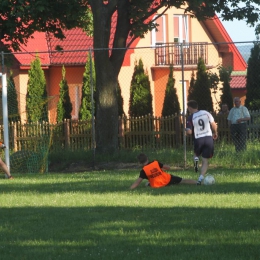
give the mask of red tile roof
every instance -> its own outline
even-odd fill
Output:
[[[86,61],[87,53],[89,48],[93,48],[93,42],[92,38],[88,36],[83,30],[79,28],[64,31],[64,33],[66,38],[64,40],[60,40],[46,33],[42,32],[35,32],[32,39],[29,39],[26,46],[21,46],[21,52],[15,52],[14,55],[20,64],[20,66],[26,68],[30,65],[31,61],[35,59],[36,52],[38,53],[43,67],[54,65],[64,65],[62,64],[71,65],[69,64],[78,65],[85,65]],[[56,46],[60,46],[63,51],[56,51]]]
[[[53,65],[64,65],[62,64],[71,65],[69,64],[77,65],[81,65],[86,63],[87,54],[89,49],[93,47],[93,39],[86,34],[83,30],[79,28],[64,31],[65,40],[60,40],[52,36],[48,36],[48,41],[50,53],[50,63]],[[64,52],[57,52],[56,49],[57,46],[60,46]]]
[[[33,34],[33,38],[29,39],[26,47],[25,45],[21,46],[21,52],[15,52],[14,55],[19,63],[23,66],[30,66],[30,64],[35,58],[36,53],[40,58],[42,67],[51,65],[50,64],[50,58],[48,52],[47,53],[48,48],[47,41],[45,33],[40,32],[36,32]]]
[[[231,76],[230,87],[233,89],[245,89],[246,87],[246,76],[241,76],[242,75],[238,76]]]

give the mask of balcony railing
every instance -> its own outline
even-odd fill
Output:
[[[181,45],[180,43],[156,43],[155,50],[155,64],[156,66],[163,65],[182,65],[181,49],[183,49],[183,64],[186,65],[197,65],[199,57],[200,58],[204,59],[205,64],[208,64],[208,44],[205,42],[199,42],[197,43],[185,43]]]

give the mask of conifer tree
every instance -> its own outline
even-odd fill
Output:
[[[62,68],[62,79],[59,85],[60,87],[59,95],[59,99],[57,107],[57,122],[61,122],[65,119],[71,119],[72,105],[69,94],[69,89],[66,78],[65,79],[66,71],[64,65]]]
[[[197,101],[199,106],[200,111],[201,110],[206,110],[210,112],[213,112],[213,105],[210,87],[211,89],[211,83],[206,68],[203,58],[199,58],[198,64],[197,67],[197,75],[196,80],[194,86],[194,90],[192,94],[193,99]]]
[[[222,85],[223,87],[219,90],[222,90],[222,94],[220,98],[220,107],[221,109],[221,104],[227,104],[227,105],[230,110],[233,106],[233,99],[230,84],[231,78],[230,76],[232,72],[232,68],[227,68],[220,66],[219,69],[219,77],[221,82],[222,80]]]
[[[123,108],[123,102],[124,104],[123,98],[121,92],[121,88],[119,82],[118,83],[117,91],[118,107],[118,116],[122,116],[125,115]]]
[[[48,105],[47,100],[46,81],[45,77],[44,72],[41,67],[41,63],[39,58],[40,57],[36,56],[35,60],[31,62],[30,70],[28,71],[28,75],[29,77],[27,90],[26,103],[27,118],[28,122],[35,122],[48,121],[48,112],[47,108]]]
[[[7,94],[8,112],[8,117],[9,121],[15,122],[20,120],[20,117],[18,105],[17,94],[16,90],[13,76],[13,72],[11,71],[9,78],[7,80]]]
[[[251,50],[251,54],[248,61],[248,66],[246,80],[247,78],[246,87],[247,92],[246,95],[245,106],[250,110],[259,110],[260,106],[260,93],[259,89],[260,83],[260,75],[259,71],[260,65],[260,42],[256,41],[258,42],[255,42],[253,47]]]
[[[94,107],[94,111],[92,111],[92,96],[91,89],[93,86],[93,100],[95,96],[96,82],[95,71],[94,62],[91,56],[91,52],[90,54],[89,52],[87,61],[85,66],[85,70],[83,76],[82,94],[81,99],[81,105],[79,111],[79,119],[82,120],[88,120],[92,118],[92,113],[95,113],[95,100],[93,105]]]
[[[193,70],[191,76],[190,84],[188,92],[188,100],[194,100],[193,96],[195,81],[195,74]]]
[[[170,69],[170,71],[167,84],[166,87],[164,100],[162,112],[162,116],[164,117],[169,116],[175,114],[179,114],[180,112],[180,106],[178,98],[176,91],[175,84],[175,79],[173,75],[173,67],[171,64]]]
[[[129,111],[129,116],[135,117],[148,115],[148,114],[152,115],[153,114],[152,105],[152,99],[150,83],[147,73],[145,73],[142,60],[140,59],[138,63],[136,62],[135,64],[134,71],[131,82],[130,90]]]

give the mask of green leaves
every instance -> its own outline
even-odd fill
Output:
[[[143,116],[150,114],[151,115],[153,114],[152,105],[152,97],[151,92],[150,83],[148,75],[144,72],[143,63],[141,59],[140,59],[138,63],[136,62],[133,75],[132,78],[130,90],[129,112],[129,115],[134,117]]]
[[[246,78],[247,78],[246,88],[247,90],[245,104],[249,110],[259,110],[260,98],[259,86],[260,82],[259,68],[260,64],[260,46],[259,42],[255,42],[254,46],[251,50],[251,54],[249,59],[248,62],[248,66]]]
[[[1,0],[0,7],[0,39],[4,39],[10,41],[9,46],[15,50],[19,50],[21,44],[26,43],[28,38],[36,31],[41,31],[53,33],[56,37],[63,38],[62,28],[73,28],[82,25],[82,18],[85,17],[88,8],[86,5],[86,1],[72,0],[47,0],[43,1],[39,0],[31,1],[17,1]],[[84,24],[84,28],[88,27],[86,21]]]
[[[162,114],[163,117],[168,116],[181,113],[180,112],[180,106],[178,98],[176,91],[175,84],[175,80],[173,76],[173,67],[171,64],[170,69],[170,71],[166,88],[165,93],[164,101],[163,105]]]
[[[69,94],[69,87],[67,83],[67,81],[65,77],[66,75],[66,71],[64,65],[62,68],[62,79],[60,83],[59,102],[58,100],[57,111],[57,122],[61,122],[65,119],[71,119],[72,105]]]
[[[47,104],[47,99],[46,82],[43,70],[41,68],[41,64],[40,60],[38,56],[36,56],[35,60],[31,62],[31,67],[29,71],[28,70],[29,77],[27,89],[26,104],[27,120],[30,122],[48,121]]]
[[[92,117],[92,113],[96,112],[91,110],[95,109],[92,107],[91,94],[92,93],[91,89],[93,86],[93,94],[94,94],[96,87],[95,71],[94,62],[90,53],[89,53],[85,68],[85,73],[84,71],[83,78],[82,93],[81,106],[79,112],[79,119],[82,120],[90,120]]]

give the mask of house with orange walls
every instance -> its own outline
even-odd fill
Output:
[[[181,106],[182,111],[187,99],[187,95],[192,72],[196,72],[197,64],[199,57],[203,58],[207,68],[212,72],[218,72],[217,67],[220,65],[232,67],[234,72],[245,73],[247,65],[217,16],[201,22],[187,14],[183,14],[183,10],[174,8],[170,8],[167,12],[160,16],[160,11],[155,15],[159,16],[157,22],[159,24],[158,31],[155,30],[147,33],[144,38],[135,40],[126,54],[124,62],[119,75],[119,81],[124,102],[124,110],[127,115],[130,96],[130,85],[134,69],[135,62],[142,58],[145,69],[149,76],[153,98],[153,107],[155,116],[160,116],[164,99],[165,90],[168,78],[170,65],[173,65],[174,71],[175,85]],[[25,107],[28,77],[28,72],[31,63],[38,54],[45,74],[47,85],[47,91],[49,98],[49,118],[54,123],[56,119],[56,109],[59,96],[59,84],[62,78],[62,67],[64,64],[66,71],[66,79],[68,83],[70,96],[73,107],[72,118],[77,120],[81,99],[81,91],[83,75],[87,58],[88,52],[93,50],[93,39],[87,35],[82,29],[77,28],[65,31],[66,38],[62,41],[55,38],[51,35],[41,32],[35,32],[32,39],[29,39],[27,46],[22,46],[21,51],[14,53],[15,62],[12,69],[18,94],[18,98],[22,120],[26,121]],[[218,108],[219,93],[215,94],[212,93],[215,109]],[[236,94],[241,88],[234,83],[233,88]],[[115,27],[112,26],[112,36]],[[240,92],[241,96],[246,92]]]

